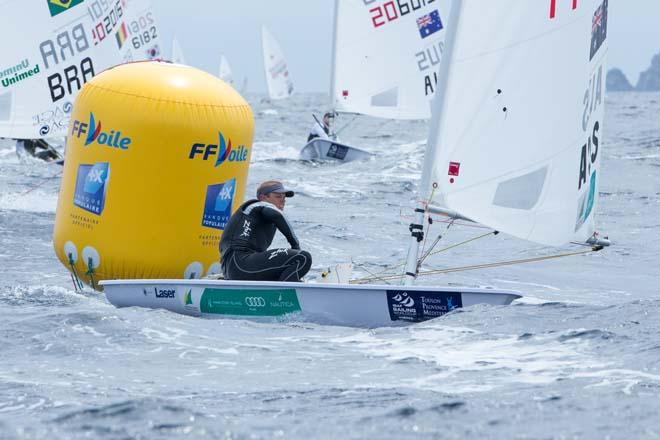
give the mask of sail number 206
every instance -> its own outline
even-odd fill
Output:
[[[373,26],[377,28],[387,23],[395,20],[412,12],[416,11],[425,6],[435,2],[435,0],[391,0],[382,4],[369,9]],[[364,6],[369,6],[380,0],[363,0]]]

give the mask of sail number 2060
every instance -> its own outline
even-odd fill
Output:
[[[371,16],[371,20],[374,27],[379,27],[387,23],[395,20],[412,12],[416,11],[425,6],[435,2],[435,0],[391,0],[382,4],[369,9]],[[380,0],[363,0],[364,5],[367,7]]]

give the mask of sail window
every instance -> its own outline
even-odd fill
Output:
[[[493,201],[493,205],[499,206],[507,208],[529,210],[535,206],[539,199],[546,179],[548,166],[527,174],[502,182],[498,186]]]
[[[393,88],[379,94],[375,95],[371,97],[371,105],[381,107],[396,107],[398,104],[398,87]]]

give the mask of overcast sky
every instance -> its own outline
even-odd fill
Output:
[[[265,24],[280,43],[288,62],[290,73],[297,91],[306,92],[327,92],[329,88],[332,25],[334,0],[186,0],[153,0],[161,33],[165,57],[170,55],[172,38],[176,35],[184,52],[187,63],[217,75],[220,54],[224,53],[233,71],[235,79],[239,85],[244,77],[248,77],[248,91],[253,92],[265,92],[265,84],[261,52],[260,27]],[[608,28],[609,48],[608,66],[621,68],[633,85],[637,82],[639,73],[649,67],[652,56],[660,51],[660,0],[609,0]]]

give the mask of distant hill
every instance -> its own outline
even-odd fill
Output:
[[[650,67],[645,71],[640,74],[639,80],[635,89],[638,91],[660,91],[660,54],[658,54],[653,57]],[[608,79],[609,81],[609,74]]]
[[[619,68],[615,68],[607,71],[606,84],[606,90],[615,92],[624,91],[632,91],[633,87],[628,80],[623,72]]]

